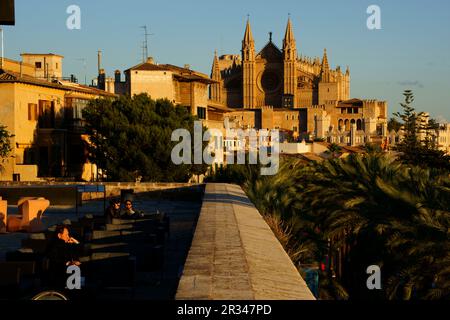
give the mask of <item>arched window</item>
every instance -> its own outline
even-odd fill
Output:
[[[338,124],[338,129],[341,130],[344,126],[344,121],[341,119],[339,119]]]
[[[359,118],[356,122],[357,126],[357,130],[363,130],[362,127],[362,120],[360,119]]]
[[[350,131],[350,123],[348,119],[346,119],[344,123],[345,127],[345,131]]]

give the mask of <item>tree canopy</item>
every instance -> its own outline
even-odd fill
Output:
[[[234,178],[242,185],[249,197],[274,231],[295,264],[300,267],[325,265],[325,269],[319,269],[320,299],[448,299],[450,295],[450,237],[450,177],[446,174],[440,174],[432,170],[404,164],[384,153],[372,152],[364,154],[353,154],[343,159],[331,158],[320,163],[305,164],[300,161],[290,159],[283,162],[276,176],[260,176],[256,166],[229,166],[216,176],[216,181],[232,182]],[[371,265],[381,266],[383,290],[368,290],[366,286],[367,275],[366,268]]]
[[[171,162],[171,151],[177,142],[172,142],[171,137],[173,130],[182,128],[187,129],[193,137],[194,122],[196,119],[185,108],[173,105],[168,99],[153,100],[146,94],[132,96],[122,96],[115,99],[93,99],[83,111],[83,116],[86,121],[85,129],[90,141],[88,147],[90,160],[105,172],[109,181],[134,181],[139,177],[144,181],[173,182],[187,182],[193,173],[198,175],[201,171],[205,172],[207,167],[203,166],[186,164],[176,165]]]
[[[12,148],[10,140],[15,135],[11,135],[8,130],[7,132],[7,127],[2,125],[0,125],[0,170],[4,169],[2,165],[10,155],[12,150]]]
[[[450,171],[450,156],[437,148],[437,144],[434,139],[435,133],[438,127],[437,123],[433,119],[424,124],[422,120],[425,115],[423,112],[417,113],[415,109],[412,105],[414,98],[413,92],[407,89],[404,93],[405,101],[401,104],[403,111],[394,114],[401,122],[404,136],[402,140],[397,144],[395,149],[400,152],[399,160],[406,164],[418,166],[425,168]],[[420,137],[421,133],[425,136],[421,141]]]

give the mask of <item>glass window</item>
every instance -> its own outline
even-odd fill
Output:
[[[28,120],[33,121],[39,120],[38,119],[38,114],[37,116],[38,111],[37,104],[29,103],[28,106]]]
[[[197,115],[199,119],[206,119],[206,108],[202,107],[197,107]]]

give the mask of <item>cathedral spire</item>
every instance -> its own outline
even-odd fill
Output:
[[[249,44],[254,43],[254,41],[251,29],[249,17],[247,20],[246,29],[245,31],[243,43],[245,44]]]
[[[285,34],[284,41],[285,44],[289,43],[293,43],[295,42],[295,38],[294,35],[291,20],[289,16],[288,21]]]
[[[243,108],[252,108],[256,107],[256,73],[255,50],[255,46],[253,36],[251,30],[249,18],[248,17],[243,41],[242,42],[242,61],[243,83]]]
[[[211,76],[211,78],[216,82],[211,85],[210,90],[210,99],[215,100],[213,101],[221,102],[221,75],[218,57],[217,54],[217,50],[215,50],[212,69]]]
[[[293,108],[296,106],[297,86],[297,57],[296,46],[291,20],[289,16],[284,39],[283,42],[283,54],[284,76],[284,92],[283,90],[284,98],[283,107]]]
[[[327,58],[327,51],[325,47],[324,52],[322,63],[322,69],[325,70],[329,70],[330,66],[329,68],[328,56]]]
[[[283,40],[283,48],[284,60],[286,61],[290,60],[291,61],[296,61],[297,57],[296,46],[295,38],[294,35],[291,21],[290,16],[289,16],[287,25],[284,39]]]
[[[220,79],[220,70],[219,63],[218,59],[217,50],[215,50],[214,55],[212,70],[212,77],[214,80],[214,77],[219,77]]]

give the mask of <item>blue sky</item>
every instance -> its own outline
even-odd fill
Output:
[[[292,18],[299,54],[311,56],[322,56],[324,47],[328,48],[330,64],[344,68],[349,64],[352,78],[350,96],[355,97],[388,100],[391,113],[399,110],[403,90],[411,89],[415,92],[417,109],[430,112],[433,117],[443,117],[450,121],[450,0],[389,0],[322,0],[318,1],[290,0],[267,1],[253,0],[167,0],[163,1],[143,0],[118,1],[114,0],[48,0],[34,1],[16,0],[16,27],[5,27],[5,49],[6,57],[18,59],[21,52],[56,53],[64,55],[64,75],[76,74],[84,82],[83,58],[87,60],[87,81],[96,76],[97,50],[103,50],[103,66],[111,77],[115,69],[124,70],[140,62],[142,58],[143,31],[140,26],[147,25],[153,35],[149,37],[149,53],[160,63],[169,63],[179,65],[189,64],[196,70],[209,74],[215,48],[220,54],[231,53],[239,54],[247,16],[249,13],[257,49],[261,49],[268,41],[268,32],[273,32],[273,41],[280,47],[289,14]],[[382,30],[372,31],[366,28],[367,7],[373,3],[381,7]],[[66,8],[73,4],[81,7],[81,30],[67,30],[66,25],[67,15]]]

